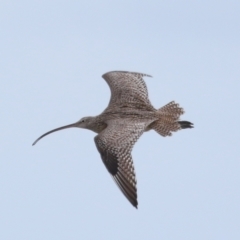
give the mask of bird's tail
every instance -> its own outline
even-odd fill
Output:
[[[173,131],[174,132],[175,132],[181,129],[189,128],[193,128],[193,124],[191,122],[185,121],[179,121],[179,118],[184,112],[183,108],[179,107],[180,106],[173,101],[172,101],[158,110],[159,118],[160,119],[156,121],[151,124],[150,128],[153,129],[161,135],[165,137],[166,136],[171,136]]]

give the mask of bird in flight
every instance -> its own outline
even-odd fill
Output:
[[[75,123],[54,129],[40,136],[33,144],[34,145],[42,138],[49,134],[63,129],[75,127],[79,128],[83,128],[91,130],[97,134],[94,139],[97,148],[101,156],[102,161],[110,174],[122,192],[132,205],[137,208],[138,204],[137,197],[136,177],[131,152],[134,145],[140,136],[145,132],[150,130],[154,130],[163,137],[172,135],[172,133],[182,129],[193,128],[193,124],[188,121],[180,121],[180,116],[184,113],[183,109],[173,101],[164,106],[159,109],[155,109],[149,101],[147,87],[142,77],[152,77],[149,75],[140,73],[123,71],[113,71],[106,73],[102,76],[110,87],[111,93],[110,101],[106,109],[99,115],[92,117],[84,117]]]

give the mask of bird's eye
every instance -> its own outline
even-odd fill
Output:
[[[84,120],[82,120],[82,123],[86,121]]]

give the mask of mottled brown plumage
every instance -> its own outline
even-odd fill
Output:
[[[193,124],[187,121],[179,121],[179,117],[185,112],[175,102],[171,102],[158,110],[155,109],[151,104],[148,97],[147,87],[143,79],[144,76],[151,77],[148,75],[139,73],[119,71],[113,71],[103,75],[111,90],[111,97],[107,108],[100,115],[93,117],[85,117],[75,123],[52,130],[39,137],[33,144],[34,145],[43,137],[53,132],[71,127],[85,128],[93,131],[99,134],[94,139],[97,148],[104,164],[120,189],[133,206],[138,207],[137,194],[136,179],[133,162],[131,154],[132,149],[135,143],[144,132],[152,129],[163,136],[171,136],[172,132],[187,128],[192,128]]]

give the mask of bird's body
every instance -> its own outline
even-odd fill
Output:
[[[104,74],[103,77],[109,85],[111,92],[111,97],[108,107],[100,115],[93,117],[85,117],[75,123],[55,129],[44,134],[35,141],[33,145],[43,137],[53,132],[71,127],[77,127],[91,130],[98,134],[94,139],[96,146],[107,169],[123,193],[132,204],[137,208],[137,195],[136,180],[133,163],[131,155],[131,151],[135,143],[138,139],[145,131],[154,130],[163,136],[171,136],[172,132],[186,128],[193,128],[192,123],[185,121],[179,121],[180,115],[184,113],[183,109],[178,106],[175,102],[171,102],[158,110],[153,107],[150,102],[148,96],[147,88],[143,78],[145,76],[150,76],[145,74],[119,71],[115,71]]]

